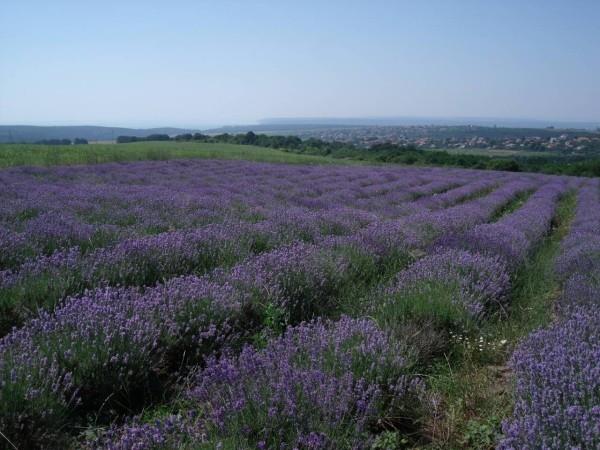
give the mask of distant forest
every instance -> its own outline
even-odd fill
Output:
[[[75,138],[73,139],[44,139],[36,141],[35,144],[52,145],[72,145],[88,144],[88,140],[83,138]]]

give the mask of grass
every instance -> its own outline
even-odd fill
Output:
[[[450,328],[457,324],[468,326],[470,322],[470,316],[463,306],[453,301],[457,296],[460,288],[457,283],[450,284],[443,282],[432,282],[428,280],[417,283],[413,287],[404,289],[400,295],[395,295],[391,300],[385,301],[376,315],[377,322],[386,328],[393,329],[395,325],[409,321],[419,323],[425,323],[436,328]]]
[[[32,144],[0,144],[0,167],[25,166],[41,166],[68,165],[149,160],[191,159],[195,158],[210,159],[245,160],[263,162],[303,164],[351,164],[356,162],[313,155],[298,154],[269,148],[253,146],[215,143],[177,142],[138,142],[125,144],[93,144],[85,145],[55,146]]]
[[[439,410],[434,412],[427,429],[431,442],[424,447],[428,449],[493,449],[500,435],[502,420],[511,414],[513,405],[511,375],[506,363],[518,342],[534,330],[549,323],[552,319],[552,305],[561,290],[553,271],[554,261],[560,249],[560,242],[566,234],[573,215],[576,202],[575,193],[569,193],[559,204],[552,231],[539,246],[527,264],[520,269],[515,277],[511,310],[508,318],[489,322],[483,325],[478,336],[453,336],[453,349],[433,366],[430,371],[429,384],[440,400]]]
[[[505,216],[514,212],[522,206],[529,198],[534,192],[534,190],[528,190],[519,193],[511,200],[495,211],[490,220],[490,222],[496,222]]]

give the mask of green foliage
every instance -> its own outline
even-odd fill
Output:
[[[499,437],[500,433],[500,421],[497,417],[493,416],[486,419],[478,420],[474,419],[467,422],[466,428],[461,443],[468,448],[483,449],[493,449],[495,444]]]
[[[532,189],[527,191],[521,192],[518,194],[511,200],[503,205],[495,211],[490,220],[490,222],[494,222],[499,220],[504,216],[509,214],[515,211],[521,207],[527,200],[531,196],[534,191]]]
[[[46,139],[42,140],[36,141],[36,144],[53,145],[71,145],[71,140],[69,139]],[[84,142],[77,142],[79,144]]]
[[[497,170],[517,172],[521,171],[521,168],[517,161],[513,160],[492,160],[489,165],[488,168],[495,170]]]
[[[32,277],[28,277],[12,286],[0,289],[0,336],[4,336],[15,326],[21,326],[26,317],[33,316],[39,307],[51,311],[57,304],[59,300],[83,288],[79,273],[65,271],[59,276],[47,273]]]
[[[411,322],[432,325],[439,329],[468,329],[473,327],[473,320],[465,307],[455,300],[460,296],[458,284],[439,283],[425,280],[417,285],[393,295],[385,294],[378,300],[380,304],[377,313],[378,322],[384,324],[386,328],[393,328],[402,323]]]
[[[57,378],[53,376],[54,367],[48,370],[30,370],[24,371],[23,366],[5,355],[5,359],[0,367],[0,377],[4,380],[12,380],[2,386],[0,406],[0,448],[18,448],[6,445],[5,436],[18,437],[19,448],[37,448],[40,442],[45,442],[49,448],[65,448],[61,431],[76,404],[74,397],[65,402],[61,397],[61,386],[51,386],[52,382]]]
[[[408,448],[410,443],[410,442],[407,438],[402,436],[399,432],[386,431],[377,436],[377,437],[371,446],[371,450],[394,450]]]
[[[269,339],[274,336],[282,334],[286,326],[286,312],[283,308],[272,303],[268,303],[262,312],[263,316],[261,329],[252,339],[253,344],[258,348],[262,348],[265,347]]]

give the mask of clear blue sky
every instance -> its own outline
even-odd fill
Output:
[[[1,0],[0,5],[0,124],[96,124],[138,126],[168,125],[191,126],[253,122],[264,117],[384,116],[505,117],[600,121],[600,0],[457,0],[381,1],[377,0],[167,1],[59,1]]]

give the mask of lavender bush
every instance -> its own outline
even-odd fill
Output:
[[[116,288],[100,289],[70,300],[53,315],[45,313],[0,341],[0,382],[3,401],[0,410],[0,422],[6,429],[17,430],[27,426],[42,432],[60,428],[73,419],[77,412],[95,411],[103,405],[107,411],[124,406],[129,410],[151,402],[154,395],[162,395],[161,384],[168,383],[178,370],[194,363],[228,343],[234,343],[244,331],[236,324],[243,300],[231,286],[214,283],[206,279],[188,277],[174,280],[143,293],[136,289]],[[247,332],[251,332],[251,325],[246,322]]]
[[[600,447],[600,331],[597,320],[600,310],[597,306],[578,309],[570,314],[569,318],[545,330],[540,330],[529,336],[513,356],[512,365],[516,378],[516,403],[513,418],[503,425],[505,437],[499,446],[500,449],[535,448],[561,449],[566,448],[592,449]]]
[[[366,448],[371,440],[370,432],[380,422],[394,421],[399,415],[406,418],[418,408],[422,392],[421,382],[406,371],[403,349],[371,321],[346,318],[334,323],[318,321],[288,329],[282,337],[274,339],[261,351],[247,346],[239,355],[211,359],[192,379],[186,396],[199,415],[193,420],[195,432],[185,436],[180,431],[184,422],[189,429],[191,413],[162,421],[152,427],[152,439],[136,425],[112,431],[94,443],[103,448],[123,448],[123,442],[142,448],[157,448],[165,442],[174,442],[174,436],[178,439],[177,445],[216,447],[223,445],[234,448]]]
[[[351,281],[347,277],[349,261],[342,257],[322,250],[319,246],[297,243],[262,254],[235,267],[225,275],[225,279],[232,285],[254,297],[254,302],[272,306],[282,311],[285,324],[292,324],[311,319],[317,316],[329,314],[337,309],[334,303],[342,288]]]
[[[432,321],[444,326],[465,326],[471,321],[476,321],[493,314],[504,314],[508,303],[510,290],[510,279],[504,262],[497,257],[490,257],[459,250],[440,250],[419,260],[397,275],[390,285],[379,293],[375,306],[377,316],[391,327],[407,320]]]

